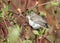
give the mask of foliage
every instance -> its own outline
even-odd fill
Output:
[[[8,32],[9,30],[8,37],[8,43],[19,43],[19,38],[21,31],[21,26],[20,28],[17,24],[15,25],[13,26],[15,27],[8,27]]]
[[[4,19],[5,14],[8,14],[9,6],[7,5],[8,6],[4,6],[0,11],[0,22],[2,22],[3,17]]]
[[[31,6],[29,6],[29,3],[28,6],[26,4],[27,8],[24,8],[25,7],[26,2],[23,3],[23,1],[22,2],[19,0],[19,5],[22,4],[22,6],[19,6],[20,7],[14,5],[14,1],[18,1],[18,0],[14,0],[13,2],[11,1],[11,6],[10,6],[10,2],[8,4],[5,5],[5,2],[4,3],[3,2],[1,2],[2,0],[0,2],[2,3],[2,7],[0,11],[0,22],[1,24],[3,23],[4,25],[2,26],[4,28],[4,30],[6,29],[6,32],[8,30],[8,33],[6,37],[7,37],[7,39],[4,37],[3,41],[4,41],[4,43],[8,42],[7,43],[21,43],[19,42],[19,39],[22,32],[22,27],[23,27],[23,31],[24,31],[24,29],[25,29],[25,32],[28,32],[29,30],[24,28],[25,27],[25,24],[24,24],[24,18],[25,18],[25,16],[22,17],[22,20],[20,18],[18,19],[18,16],[21,17],[18,15],[18,16],[15,15],[20,14],[18,12],[16,13],[18,7],[19,8],[23,6],[23,8],[21,8],[21,12],[24,12],[25,13],[26,12],[27,16],[29,13],[34,12],[36,13],[37,11],[36,12],[37,8],[33,6],[32,5],[33,9],[29,9]],[[58,17],[59,16],[60,17],[59,15],[60,15],[60,8],[59,7],[60,7],[60,2],[57,2],[57,1],[52,1],[51,2],[44,5],[38,6],[38,9],[39,11],[38,12],[40,12],[40,16],[44,17],[47,16],[47,19],[48,21],[51,20],[51,22],[48,23],[48,24],[51,23],[52,27],[56,26],[57,22],[56,22],[56,24],[53,23],[55,21],[52,19],[53,18],[52,15],[53,15],[53,11],[56,15],[54,15]],[[41,28],[37,30],[34,30],[31,28],[31,26],[29,26],[29,24],[27,22],[29,28],[31,28],[30,30],[32,30],[34,35],[40,36],[39,37],[41,37],[44,35],[48,32],[48,30],[51,30],[51,29]],[[59,40],[60,40],[59,37],[58,38],[56,38],[56,40],[55,40],[55,37],[54,36],[56,36],[56,35],[54,35],[55,33],[51,35],[51,34],[48,36],[49,38],[48,39],[52,40],[52,41],[58,41],[54,43],[59,43]],[[28,39],[25,40],[23,36],[23,40],[22,43],[33,43],[32,40]],[[15,18],[17,18],[18,20],[19,20],[19,22],[21,21],[21,23],[19,23],[17,24],[17,23],[15,23],[16,21],[14,21],[15,20]],[[3,34],[4,31],[2,31],[1,26],[0,27],[1,30],[0,30],[0,35],[1,35],[1,32]],[[14,25],[10,25],[11,21],[14,21],[13,23],[15,23]],[[39,3],[44,4],[43,1],[41,1],[39,0]],[[6,19],[6,21],[5,22],[3,22],[3,19]],[[27,11],[24,11],[24,9],[27,9],[28,8],[28,10]],[[4,26],[5,24],[7,25],[7,28],[5,28],[5,26]],[[13,12],[8,12],[11,9]],[[54,29],[52,28],[52,31],[54,31],[55,28]],[[14,13],[13,12],[15,12],[16,14],[14,15]],[[41,11],[41,7],[42,7],[42,11]],[[50,11],[52,11],[50,15]],[[37,38],[33,40],[36,40]],[[15,4],[17,4],[16,2]],[[12,7],[12,9],[10,7]],[[13,16],[15,17],[13,18]],[[18,24],[20,24],[20,26]],[[47,2],[44,0],[44,1]],[[56,17],[55,18],[57,19]],[[31,3],[33,3],[31,2]],[[33,10],[35,10],[33,11]],[[47,15],[47,14],[49,14]],[[59,19],[60,20],[60,18]],[[21,26],[23,26],[21,27]],[[56,33],[58,33],[56,32]],[[25,35],[23,34],[23,35]],[[31,0],[30,0],[31,1]],[[30,3],[30,2],[29,2]],[[40,5],[40,4],[39,5]],[[45,8],[46,8],[46,9]],[[16,11],[15,10],[16,10]],[[23,14],[24,15],[24,14]],[[57,15],[58,15],[58,16]],[[15,16],[16,16],[16,17]],[[7,17],[7,18],[6,17]],[[23,17],[24,17],[24,18]],[[51,19],[50,19],[51,18]],[[49,19],[49,20],[48,19]],[[23,20],[23,21],[22,21]],[[56,20],[57,21],[57,20]],[[59,21],[58,21],[59,22]],[[22,22],[23,22],[23,23]],[[53,33],[53,32],[52,33]]]
[[[52,1],[51,4],[51,6],[58,6],[59,4],[60,3],[56,1]]]
[[[21,43],[32,43],[32,41],[30,40],[23,40],[23,42]]]
[[[54,7],[59,6],[59,4],[60,2],[56,1],[51,1],[50,3],[45,5],[45,7],[47,10]]]
[[[33,33],[36,35],[40,36],[40,37],[47,33],[48,29],[44,28],[43,29],[41,28],[38,30],[33,30]]]

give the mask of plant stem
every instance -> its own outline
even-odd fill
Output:
[[[25,8],[24,15],[25,17],[26,15],[26,9],[29,9],[27,8],[28,4],[28,2],[30,1],[26,0]]]

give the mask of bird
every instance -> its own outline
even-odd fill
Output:
[[[29,13],[27,16],[26,14],[26,19],[27,19],[30,26],[34,29],[38,29],[42,27],[42,28],[46,27],[44,28],[48,28],[48,26],[46,20],[42,18],[42,17],[38,15],[34,12]]]

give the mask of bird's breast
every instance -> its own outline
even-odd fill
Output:
[[[42,26],[38,24],[37,24],[34,22],[30,20],[29,21],[29,25],[33,27],[33,29],[38,29]]]

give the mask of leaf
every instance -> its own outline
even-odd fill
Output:
[[[45,33],[46,29],[43,29],[41,33],[43,36]]]
[[[4,18],[4,11],[2,11],[2,14],[1,12],[0,17]]]
[[[45,5],[45,7],[47,10],[50,9],[51,5],[47,5],[49,4]]]
[[[15,25],[13,26],[15,27],[9,27],[8,30],[9,34],[8,32],[8,43],[19,43],[19,38],[21,31],[21,26],[20,28],[17,24]]]
[[[9,11],[8,7],[10,6],[7,6],[1,9],[0,17],[4,18],[4,13],[8,14],[8,9]]]
[[[42,16],[44,18],[46,15],[46,13],[42,11],[40,11],[40,16]]]
[[[32,41],[30,40],[23,40],[23,42],[21,43],[32,43]]]
[[[51,4],[51,6],[58,6],[59,4],[60,3],[56,1],[52,1]]]
[[[3,20],[1,16],[0,18],[0,22],[4,21]]]
[[[33,32],[35,35],[39,35],[38,31],[37,30],[33,30]]]

